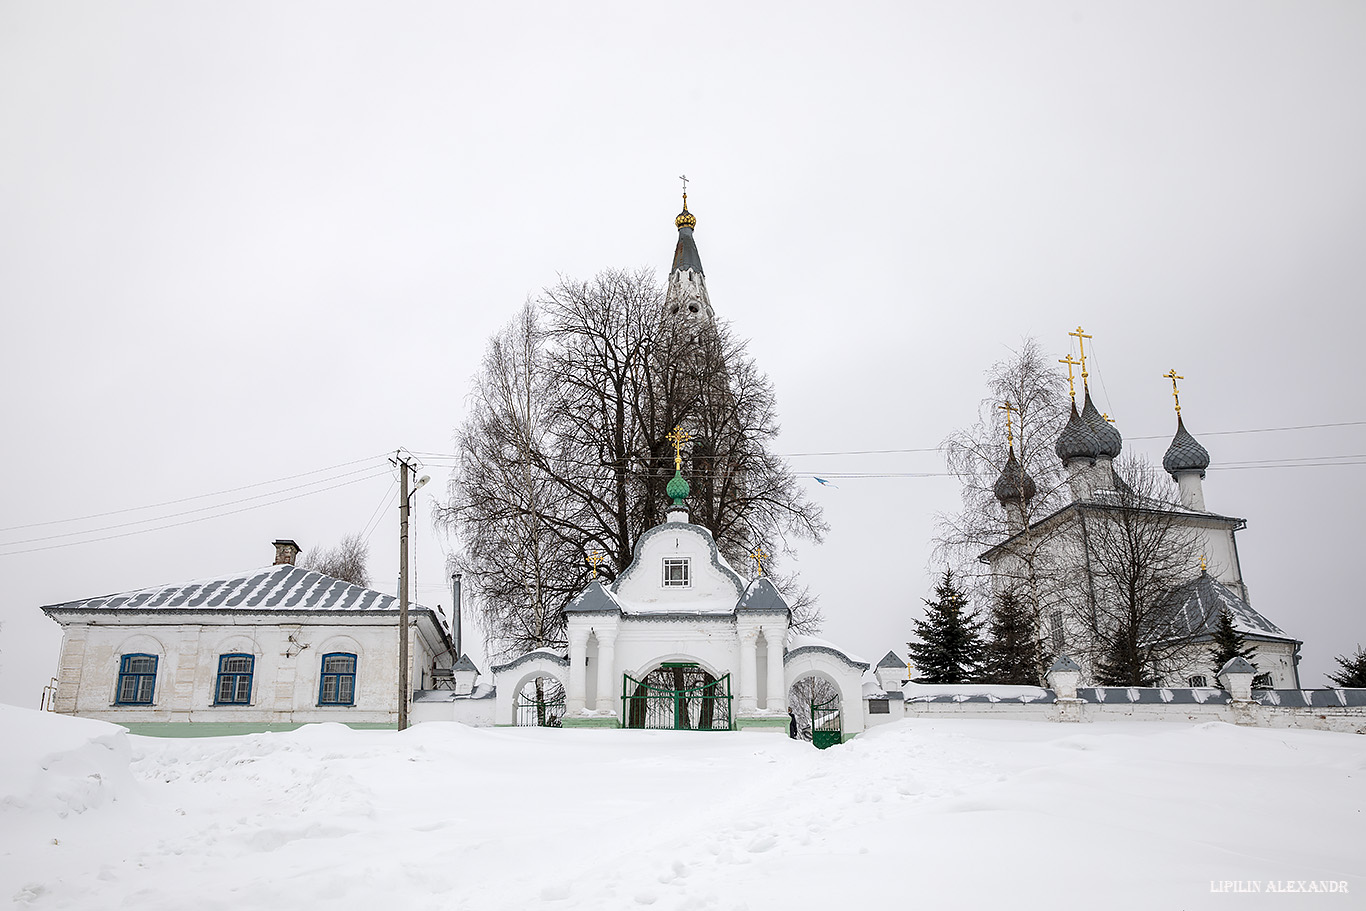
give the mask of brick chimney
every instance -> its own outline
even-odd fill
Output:
[[[297,557],[301,550],[300,546],[295,541],[288,539],[280,539],[272,542],[276,550],[274,565],[294,565]]]

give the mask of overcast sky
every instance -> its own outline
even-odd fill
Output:
[[[540,287],[610,267],[669,268],[683,172],[714,309],[746,338],[778,390],[783,453],[928,448],[976,417],[984,370],[1030,334],[1063,357],[1078,323],[1094,335],[1093,390],[1133,451],[1159,459],[1175,427],[1166,370],[1183,373],[1183,416],[1214,459],[1204,490],[1210,510],[1248,518],[1238,544],[1253,606],[1304,642],[1303,683],[1319,686],[1335,655],[1366,642],[1358,572],[1366,459],[1361,341],[1366,264],[1366,6],[1358,2],[729,4],[24,3],[0,0],[0,301],[5,319],[0,525],[0,700],[33,706],[55,666],[59,636],[38,605],[266,565],[278,536],[312,547],[370,527],[375,587],[394,590],[397,515],[385,450],[447,453],[486,340]],[[956,508],[955,482],[933,477],[842,480],[836,490],[810,484],[833,528],[824,545],[802,547],[798,569],[823,601],[827,637],[871,660],[903,645],[932,577],[933,514]],[[419,502],[419,601],[450,605],[428,494],[442,495],[449,464],[433,457]],[[793,457],[797,472],[941,472],[937,453]]]

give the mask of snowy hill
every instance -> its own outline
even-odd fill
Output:
[[[429,723],[401,734],[316,725],[288,734],[189,740],[136,738],[111,725],[0,706],[0,723],[9,736],[0,764],[0,895],[20,907],[66,909],[464,909],[735,909],[869,907],[872,902],[931,908],[1083,908],[1103,896],[1105,907],[1122,908],[1305,907],[1287,895],[1211,893],[1225,881],[1346,881],[1353,894],[1366,893],[1366,863],[1359,849],[1366,790],[1366,739],[1346,734],[1146,723],[1070,725],[1009,721],[911,721],[889,726],[827,751],[765,735],[470,728]],[[1324,907],[1354,907],[1352,898],[1325,896]]]

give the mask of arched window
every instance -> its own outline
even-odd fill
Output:
[[[220,656],[215,699],[215,705],[249,705],[251,693],[254,664],[254,656],[247,654],[225,654]]]
[[[120,668],[116,694],[116,705],[151,705],[153,701],[158,656],[147,654],[128,654],[121,657]]]
[[[319,705],[340,705],[349,706],[354,704],[355,682],[357,659],[356,654],[344,653],[331,653],[322,656],[322,666]]]

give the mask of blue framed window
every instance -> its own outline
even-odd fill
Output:
[[[249,705],[251,692],[254,663],[254,656],[247,654],[225,654],[220,656],[215,697],[215,705]]]
[[[343,705],[348,706],[354,704],[355,680],[357,661],[356,655],[347,653],[331,653],[322,656],[322,669],[319,700],[319,705]]]
[[[148,654],[128,654],[121,657],[120,668],[116,693],[116,705],[151,705],[153,701],[157,664],[158,660],[157,656]]]

